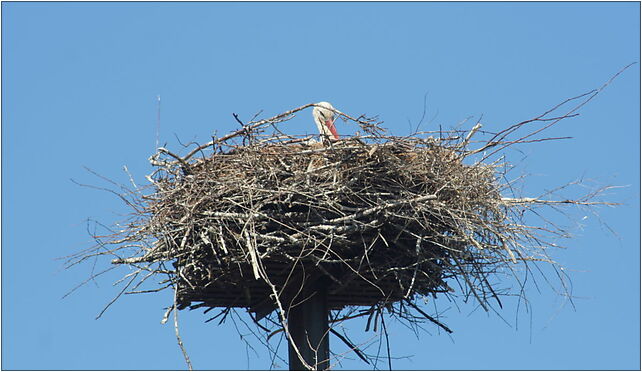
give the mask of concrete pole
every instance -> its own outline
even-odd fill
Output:
[[[299,351],[308,365],[312,366],[317,370],[325,370],[329,369],[329,333],[327,299],[327,290],[321,289],[312,294],[306,301],[290,309],[288,313],[288,324],[289,330]],[[301,362],[291,344],[289,344],[289,369],[294,371],[307,370]]]

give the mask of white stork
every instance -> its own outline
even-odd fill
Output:
[[[335,110],[333,106],[328,102],[318,102],[312,112],[314,119],[320,133],[322,141],[325,140],[335,141],[339,139],[339,136],[337,132],[334,124],[335,118]]]

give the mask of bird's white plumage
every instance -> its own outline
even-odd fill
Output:
[[[334,128],[334,115],[335,117],[334,107],[328,102],[323,101],[316,104],[312,112],[314,119],[320,134],[324,137],[334,140],[339,139]]]

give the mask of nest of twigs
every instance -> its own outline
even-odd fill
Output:
[[[336,310],[348,305],[372,306],[450,290],[447,280],[457,277],[483,287],[483,276],[496,270],[497,264],[515,259],[503,237],[515,234],[514,227],[506,225],[506,212],[495,180],[493,167],[482,164],[466,166],[458,154],[432,140],[391,139],[383,144],[368,144],[357,137],[331,144],[303,145],[272,141],[268,144],[247,145],[228,152],[219,152],[191,164],[188,172],[172,168],[155,182],[156,193],[146,208],[151,217],[146,223],[146,231],[157,239],[156,245],[136,261],[175,260],[179,308],[199,302],[208,307],[246,307],[260,316],[277,307],[272,297],[272,284],[285,307],[304,298],[309,288],[322,285],[328,289],[328,306]]]
[[[420,133],[407,137],[386,136],[375,118],[354,118],[337,111],[338,116],[359,125],[361,133],[335,142],[311,141],[311,137],[285,135],[282,124],[313,103],[268,119],[243,123],[241,129],[202,145],[182,157],[162,148],[150,159],[156,170],[148,178],[150,186],[121,195],[135,211],[132,220],[118,233],[100,241],[100,249],[74,257],[78,262],[95,255],[113,255],[112,263],[134,267],[127,285],[131,294],[149,277],[166,278],[159,289],[170,287],[175,290],[174,308],[248,308],[255,322],[278,309],[276,323],[286,327],[285,313],[321,287],[326,291],[329,309],[363,306],[368,308],[359,314],[371,316],[397,303],[402,318],[411,308],[449,332],[447,327],[421,309],[417,301],[443,293],[449,295],[457,293],[476,300],[486,310],[493,302],[501,306],[500,291],[494,288],[496,274],[513,274],[517,265],[549,260],[545,248],[553,244],[540,240],[543,231],[562,236],[564,231],[548,230],[521,222],[522,215],[539,204],[589,204],[588,199],[555,201],[502,195],[511,185],[503,181],[504,163],[487,161],[492,154],[516,143],[537,142],[533,135],[561,120],[575,115],[573,110],[563,115],[552,116],[553,110],[495,133],[485,132],[490,140],[472,141],[482,125],[477,124],[469,131]],[[540,123],[544,126],[516,139],[509,139],[522,126]]]
[[[464,158],[472,152],[465,148],[478,126],[464,136],[455,132],[431,136],[392,137],[384,135],[375,119],[345,117],[359,124],[366,133],[331,142],[285,135],[275,126],[292,114],[287,113],[275,118],[243,125],[243,129],[199,147],[182,158],[163,148],[151,159],[157,170],[150,178],[154,190],[142,199],[140,214],[143,218],[130,225],[122,242],[145,242],[143,248],[129,257],[115,258],[113,264],[171,263],[170,275],[176,288],[176,305],[180,308],[247,307],[259,320],[277,308],[287,310],[321,287],[326,290],[329,309],[339,309],[349,306],[381,307],[403,300],[411,303],[415,297],[451,292],[454,281],[485,308],[490,298],[500,301],[487,278],[506,266],[534,259],[531,253],[523,250],[522,241],[533,238],[530,228],[513,220],[512,209],[525,207],[519,200],[503,198],[497,163],[464,164]]]

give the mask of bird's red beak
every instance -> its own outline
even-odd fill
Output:
[[[335,140],[339,140],[339,136],[336,129],[334,125],[334,121],[332,120],[327,120],[326,119],[325,124],[328,128],[332,134]]]

